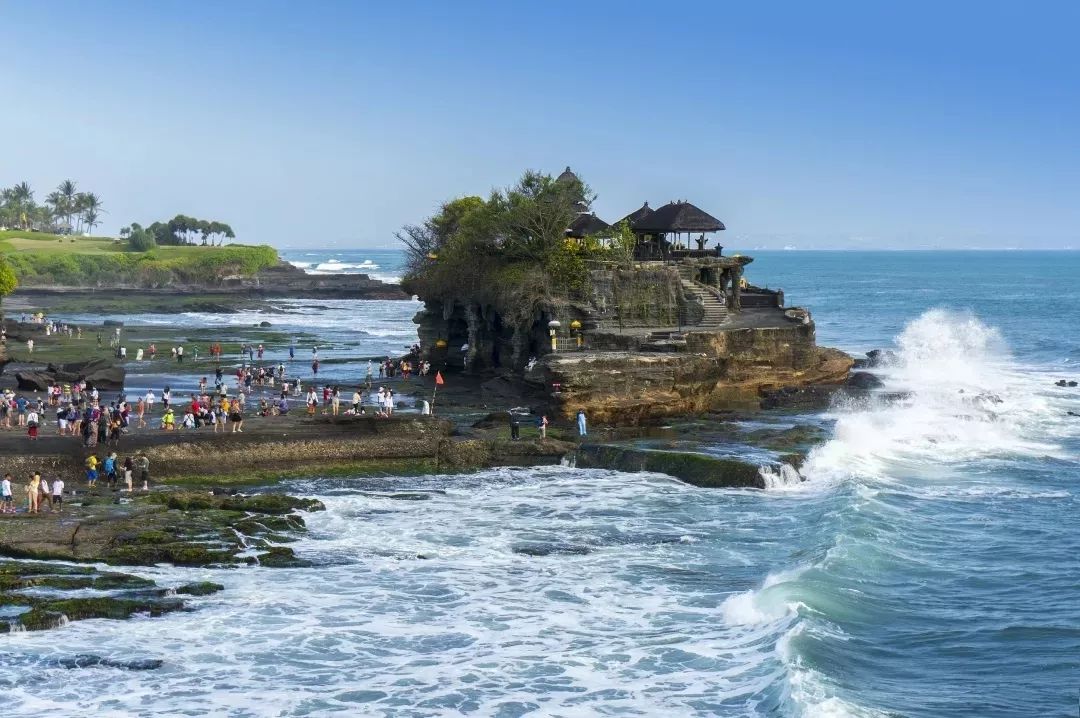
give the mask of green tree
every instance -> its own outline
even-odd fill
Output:
[[[0,298],[10,294],[18,287],[18,281],[15,272],[7,261],[2,257],[0,257]]]
[[[89,224],[88,230],[92,230],[93,226],[99,223],[100,214],[104,211],[102,205],[100,198],[94,193],[90,192],[76,194],[74,202],[74,212],[79,220],[78,232],[82,234],[84,225]]]
[[[76,183],[70,179],[66,179],[58,186],[57,191],[63,199],[62,204],[67,233],[71,233],[72,229],[71,218],[75,214],[77,193]]]
[[[28,183],[24,181],[16,185],[10,190],[9,199],[13,209],[16,222],[21,229],[28,230],[31,228],[31,218],[34,208],[33,191]]]

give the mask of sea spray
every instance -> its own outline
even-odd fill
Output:
[[[941,464],[1003,454],[1054,455],[1059,448],[1043,440],[1045,421],[1053,411],[1030,374],[1024,372],[1012,359],[999,332],[967,314],[934,309],[911,321],[896,341],[897,350],[881,372],[886,391],[902,398],[875,399],[836,409],[833,438],[810,452],[801,472],[809,481],[837,481],[853,477],[887,481],[893,466],[900,464],[922,471],[939,471]]]

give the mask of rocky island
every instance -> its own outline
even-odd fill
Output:
[[[854,361],[842,352],[817,346],[810,310],[786,305],[783,291],[755,287],[744,276],[752,257],[726,256],[718,242],[708,248],[709,236],[726,228],[722,222],[687,201],[672,202],[655,210],[646,205],[610,226],[590,210],[591,192],[568,167],[557,179],[527,173],[519,185],[488,201],[469,197],[445,204],[441,213],[424,224],[407,228],[404,238],[412,253],[411,272],[404,287],[426,303],[416,320],[425,358],[475,374],[495,373],[539,391],[560,414],[569,417],[581,409],[595,421],[608,424],[634,424],[716,410],[755,407],[771,394],[813,385],[842,385]]]

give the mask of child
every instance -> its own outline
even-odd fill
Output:
[[[86,459],[86,473],[88,484],[88,488],[92,490],[95,486],[98,476],[97,468],[98,464],[98,458],[92,454]]]

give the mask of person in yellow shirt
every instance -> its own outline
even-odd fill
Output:
[[[98,464],[98,458],[94,455],[90,455],[86,461],[86,471],[88,486],[91,490],[94,487],[98,476],[97,468]]]
[[[175,420],[173,409],[170,407],[165,413],[162,418],[162,428],[167,431],[171,431],[174,430]]]

